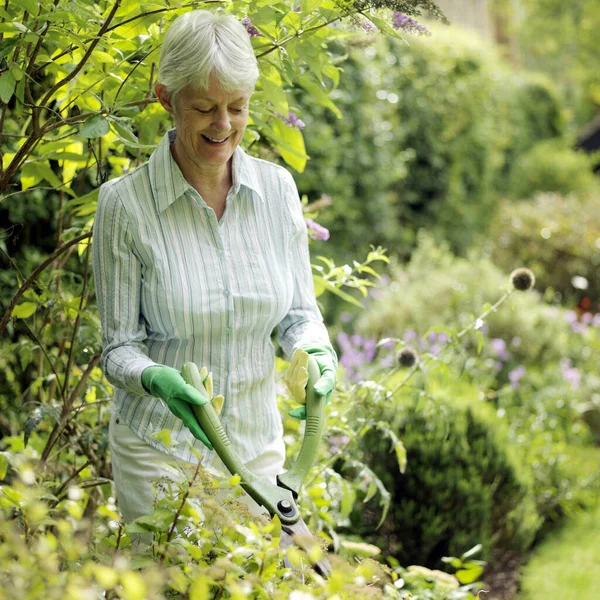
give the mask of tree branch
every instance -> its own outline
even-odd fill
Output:
[[[0,324],[0,336],[2,335],[7,324],[11,317],[12,312],[17,303],[27,289],[29,289],[39,274],[46,268],[60,255],[71,247],[85,239],[92,237],[92,231],[80,235],[65,244],[56,250],[44,261],[37,267],[22,285],[10,302],[8,307]]]

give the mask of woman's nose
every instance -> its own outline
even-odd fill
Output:
[[[219,131],[228,132],[230,128],[230,122],[228,113],[227,108],[218,108],[214,114],[213,127]]]

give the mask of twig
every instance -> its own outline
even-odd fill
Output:
[[[180,515],[187,500],[189,493],[190,489],[194,483],[198,475],[201,464],[200,460],[196,467],[195,472],[192,478],[188,483],[188,487],[185,492],[183,496],[182,501],[176,513],[166,540],[165,545],[160,557],[159,562],[162,564],[166,558],[167,546],[171,540],[174,533],[175,528]]]
[[[7,324],[11,317],[12,311],[21,297],[31,286],[39,274],[46,268],[61,254],[71,247],[92,236],[92,231],[80,235],[58,248],[44,261],[37,267],[22,285],[10,302],[8,307],[0,324],[0,336],[2,335]]]

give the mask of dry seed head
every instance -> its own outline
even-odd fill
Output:
[[[415,365],[417,360],[417,356],[413,349],[406,347],[400,350],[397,354],[397,364],[401,367],[409,368]]]
[[[517,290],[522,291],[526,291],[530,289],[534,286],[535,282],[535,277],[532,271],[526,268],[518,268],[513,271],[510,276],[510,280],[513,286]]]

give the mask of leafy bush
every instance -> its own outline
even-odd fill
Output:
[[[336,49],[340,55],[348,54],[340,84],[332,95],[345,118],[339,119],[328,109],[312,105],[303,109],[309,168],[297,177],[301,191],[313,199],[327,193],[334,201],[324,220],[340,253],[367,248],[367,243],[382,244],[392,253],[406,257],[414,246],[418,229],[425,226],[440,239],[448,240],[452,249],[461,254],[487,230],[499,193],[509,193],[507,175],[522,153],[539,140],[563,134],[563,103],[548,80],[526,74],[512,74],[491,47],[468,32],[458,32],[432,26],[433,36],[425,41],[416,39],[408,46],[395,39],[355,39]]]
[[[365,457],[392,494],[392,503],[389,515],[381,528],[375,530],[381,513],[371,501],[353,515],[354,528],[370,542],[379,545],[404,564],[415,563],[433,567],[440,566],[442,557],[459,555],[478,543],[482,544],[483,559],[505,552],[522,552],[531,544],[539,524],[534,500],[531,476],[511,447],[506,429],[489,407],[470,398],[476,390],[460,384],[448,385],[439,380],[424,400],[419,393],[383,408],[375,417],[388,423],[404,444],[407,454],[407,468],[404,474],[398,474],[388,442],[373,432],[365,435],[360,446]]]
[[[596,184],[593,169],[595,161],[586,153],[571,149],[565,140],[546,140],[535,144],[516,161],[511,172],[511,196],[519,198],[530,198],[537,192],[557,192],[563,194],[585,192],[589,191]]]
[[[587,308],[595,309],[594,301],[600,304],[600,246],[598,224],[600,220],[600,193],[570,194],[566,196],[556,193],[537,194],[532,200],[512,203],[508,202],[503,203],[491,228],[488,250],[495,265],[508,270],[525,263],[536,273],[537,288],[546,293],[547,299],[574,304],[584,297],[589,297],[592,303]],[[574,287],[575,277],[584,278],[583,282]]]
[[[458,257],[451,253],[447,244],[437,244],[427,232],[420,232],[417,247],[409,263],[403,266],[396,264],[390,268],[390,281],[376,289],[368,308],[360,314],[355,325],[357,331],[366,337],[381,338],[403,338],[408,333],[416,338],[423,336],[430,328],[453,323],[459,328],[467,324],[480,309],[495,302],[509,283],[507,273],[501,270],[487,258],[473,252],[466,258]],[[487,334],[490,339],[501,338],[509,344],[513,360],[518,364],[547,363],[557,361],[561,358],[571,330],[566,319],[556,319],[556,308],[544,304],[539,293],[515,294],[508,301],[508,307],[488,315],[486,320]],[[470,346],[476,348],[478,342],[474,337]]]

